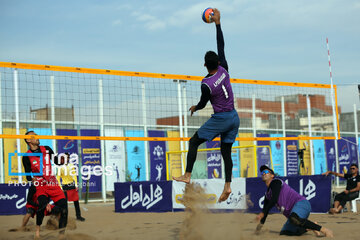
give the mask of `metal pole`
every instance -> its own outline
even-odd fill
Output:
[[[100,78],[98,82],[99,88],[99,112],[100,132],[100,136],[104,136],[104,110],[103,91],[103,80],[101,79]],[[105,155],[105,147],[104,140],[102,140],[100,141],[101,147],[101,164],[103,171],[105,170],[105,160],[106,162]],[[101,176],[102,182],[102,197],[104,202],[106,202],[106,178],[104,172]]]
[[[187,111],[188,113],[187,103],[186,86],[183,86],[183,99],[184,101],[183,106],[184,122],[184,137],[187,138],[188,136],[188,118]],[[186,141],[185,144],[185,150],[188,150],[188,141]]]
[[[144,135],[146,137],[148,137],[147,118],[147,115],[146,110],[147,112],[146,103],[146,93],[145,84],[143,81],[141,85],[142,89],[142,101],[143,117]],[[146,182],[147,181],[149,181],[150,172],[149,171],[149,157],[148,142],[144,142],[145,160]]]
[[[331,92],[332,111],[333,113],[333,123],[334,133],[336,140],[334,140],[335,142],[335,148],[336,166],[336,172],[339,172],[339,163],[338,150],[337,141],[338,139],[336,114],[335,105],[335,97],[333,83],[331,67],[330,55],[328,39],[327,37],[326,39],[328,54],[329,70],[330,74]],[[339,177],[336,177],[336,185],[338,188],[339,184]]]
[[[0,183],[4,183],[4,164],[3,147],[3,140],[4,139],[0,138]],[[3,134],[2,114],[2,90],[1,92],[2,86],[2,80],[1,78],[2,76],[0,72],[0,134]]]
[[[355,131],[355,135],[357,147],[358,149],[357,148],[358,166],[359,166],[360,161],[359,156],[360,158],[359,153],[359,140],[358,125],[357,112],[357,108],[355,103],[354,105],[354,121]]]
[[[306,95],[307,102],[307,106],[308,122],[309,133],[309,137],[312,137],[312,131],[311,114],[311,105],[309,95]],[[313,149],[312,140],[309,140],[310,149],[310,153],[311,171],[311,175],[314,175],[314,166]]]
[[[15,110],[16,128],[16,134],[19,135],[20,135],[20,128],[19,109],[19,101],[18,82],[18,70],[16,69],[14,69],[14,90]],[[17,160],[18,166],[18,173],[20,173],[21,173],[22,169],[21,162],[21,158],[18,154]],[[16,140],[17,148],[17,152],[20,153],[21,153],[20,139],[18,139]],[[22,181],[22,176],[19,174],[18,179],[19,183],[23,182]],[[11,168],[11,166],[8,167]]]
[[[284,96],[282,96],[281,99],[281,104],[282,118],[283,136],[284,137],[286,137],[285,122],[285,109]],[[284,172],[284,176],[287,176],[287,165],[286,148],[286,140],[283,140],[283,158]]]
[[[181,91],[181,87],[180,80],[177,80],[178,98],[178,103],[179,121],[179,125],[180,137],[183,138],[183,126],[182,109],[182,102]],[[183,175],[184,171],[184,170],[182,162],[183,162],[183,154],[181,154],[181,170]],[[180,141],[180,150],[182,151],[184,150],[183,141]]]
[[[256,137],[256,104],[256,98],[254,93],[252,96],[252,123],[253,133],[253,137]],[[257,159],[254,157],[258,156],[256,154],[256,147],[253,148],[254,165],[254,176],[257,176],[257,168],[258,170],[257,163]],[[253,145],[256,146],[257,146],[257,141],[253,141]]]
[[[55,98],[54,81],[54,76],[50,76],[50,80],[51,98],[51,117],[52,135],[54,136],[56,135],[56,131],[55,120],[56,122],[55,115]],[[56,144],[56,140],[54,139],[52,139],[52,143],[54,152],[57,152]]]

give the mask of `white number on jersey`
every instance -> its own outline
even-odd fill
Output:
[[[228,95],[228,93],[224,85],[222,85],[222,88],[224,92],[226,100],[229,96]]]

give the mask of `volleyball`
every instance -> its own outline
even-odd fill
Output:
[[[214,14],[214,12],[212,8],[207,8],[203,11],[202,18],[205,23],[209,23],[213,22],[212,17]]]

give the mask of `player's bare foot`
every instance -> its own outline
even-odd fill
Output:
[[[230,183],[227,183],[226,181],[224,188],[224,189],[221,195],[218,200],[219,203],[224,201],[227,200],[227,199],[231,193]]]
[[[191,174],[192,173],[185,173],[185,174],[179,177],[173,177],[173,180],[180,182],[183,182],[188,184],[189,182],[190,184]]]
[[[326,238],[327,237],[333,238],[333,232],[331,230],[324,227],[323,226],[320,230],[320,232],[324,234]]]
[[[339,212],[338,210],[334,208],[330,208],[329,213],[331,214],[335,214]]]

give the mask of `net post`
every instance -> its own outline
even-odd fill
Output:
[[[0,183],[4,183],[4,154],[0,154]],[[0,134],[3,134],[3,122],[2,115],[2,91],[0,90]],[[0,138],[0,153],[3,153],[3,138]],[[0,89],[3,89],[2,88],[2,75],[0,72]]]
[[[145,83],[143,82],[141,83],[142,97],[142,107],[143,123],[144,133],[144,137],[148,137],[147,116],[147,114],[146,111],[147,111],[146,104],[146,92]],[[144,141],[145,162],[146,181],[149,181],[149,157],[148,142],[146,141]]]
[[[256,99],[255,94],[252,94],[252,123],[253,133],[253,137],[256,137],[257,132],[256,125]],[[253,147],[254,161],[254,167],[255,165],[254,172],[255,170],[254,175],[257,176],[257,158],[256,151],[257,141],[253,141],[254,149]]]
[[[359,153],[360,155],[359,150],[360,150],[359,145],[359,140],[358,125],[357,112],[357,108],[356,104],[353,105],[354,113],[354,119],[355,135],[357,147],[359,149],[357,149],[358,165],[359,166],[360,161],[359,156],[360,158]]]
[[[177,82],[178,101],[178,106],[179,122],[179,126],[180,138],[183,138],[183,125],[182,112],[181,108],[182,109],[181,85],[180,80],[173,80]],[[183,151],[184,149],[184,145],[183,141],[180,141],[180,150]],[[182,174],[183,174],[185,170],[183,166],[183,164],[181,164],[181,170]],[[183,163],[184,157],[183,158],[183,153],[181,153],[181,163]]]
[[[14,89],[15,110],[16,126],[16,134],[19,135],[20,135],[20,128],[19,109],[19,98],[18,79],[18,70],[15,68],[13,73]],[[18,174],[19,172],[20,174],[22,170],[21,165],[21,158],[18,154],[17,158],[18,168]],[[17,148],[17,152],[21,154],[21,150],[20,139],[16,139]],[[22,176],[19,174],[18,179],[19,183],[23,182],[22,181]],[[8,167],[11,168],[11,166]]]
[[[187,107],[187,101],[186,86],[183,86],[183,106],[184,122],[184,137],[187,138],[188,138],[188,124]],[[188,144],[189,144],[187,140],[185,143],[185,150],[188,150]]]
[[[309,137],[312,137],[312,130],[311,113],[311,108],[310,97],[308,94],[306,95],[307,107],[308,123],[309,133]],[[314,175],[314,165],[313,150],[312,141],[310,138],[309,142],[310,150],[310,155],[311,171],[311,175]]]
[[[285,118],[285,109],[284,96],[281,96],[281,102],[282,120],[282,131],[283,137],[286,137],[286,133]],[[286,178],[287,175],[287,165],[286,148],[286,140],[283,140],[283,169],[284,173],[283,173]]]
[[[51,123],[52,135],[54,136],[56,135],[55,118],[55,98],[54,81],[54,76],[50,76],[50,81],[51,99]],[[54,139],[52,139],[52,143],[54,152],[57,152],[56,144],[56,140]]]
[[[103,80],[101,79],[98,80],[99,92],[99,114],[100,132],[100,136],[104,136],[104,110],[103,91]],[[101,174],[102,186],[102,194],[103,202],[106,202],[106,180],[104,172],[105,168],[105,151],[104,153],[105,147],[104,140],[102,140],[100,141],[101,149],[101,165],[103,172],[102,176]]]

